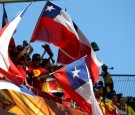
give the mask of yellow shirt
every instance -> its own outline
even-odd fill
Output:
[[[112,83],[112,81],[110,73],[107,72],[107,75],[105,77],[105,72],[102,72],[101,74],[104,80],[105,84]]]
[[[128,111],[128,115],[135,115],[135,113],[133,109],[131,108],[133,107],[131,107],[126,104],[125,105],[125,109]]]

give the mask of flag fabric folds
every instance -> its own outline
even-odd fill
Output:
[[[7,14],[5,9],[5,5],[3,3],[3,14],[2,23],[2,27],[3,27],[8,23],[8,19]]]
[[[1,109],[3,108],[4,110],[14,114],[15,115],[54,115],[69,114],[67,113],[74,115],[87,115],[86,113],[70,108],[67,107],[62,105],[62,104],[55,102],[50,99],[44,99],[41,97],[35,95],[28,89],[22,85],[16,85],[13,83],[5,81],[0,81],[0,105]]]
[[[74,101],[76,101],[79,106],[86,112],[90,115],[102,115],[102,112],[99,106],[99,105],[96,100],[94,95],[92,83],[91,81],[87,67],[84,61],[84,58],[80,58],[82,59],[76,61],[72,63],[67,65],[64,67],[58,70],[53,74],[56,79],[61,86],[71,97]]]
[[[71,58],[74,58],[72,59],[79,57],[80,44],[79,40],[78,35],[75,30],[72,20],[68,14],[66,12],[56,5],[49,1],[47,1],[45,7],[44,7],[40,17],[39,18],[32,36],[30,42],[38,41],[42,41],[50,43],[56,46],[62,50],[60,51],[62,51]]]
[[[3,13],[2,24],[2,28],[8,23],[8,19],[5,7],[5,4],[3,4]],[[14,47],[14,50],[16,46],[15,43],[14,38],[12,37],[9,44],[10,46]],[[16,30],[15,29],[15,31],[16,31]]]
[[[31,3],[29,3],[14,19],[3,27],[0,31],[0,73],[6,77],[7,79],[12,81],[16,83],[17,84],[22,84],[24,81],[24,79],[21,74],[11,60],[8,53],[8,48],[10,40],[15,30],[23,15],[26,10]]]
[[[73,59],[71,58],[59,49],[58,54],[57,62],[63,64],[68,64],[86,55],[88,56],[85,59],[85,63],[86,63],[89,70],[90,74],[93,84],[95,84],[99,79],[99,66],[100,68],[102,64],[103,63],[99,61],[95,53],[92,48],[90,43],[86,37],[77,26],[74,22],[74,27],[78,35],[80,43],[80,54],[79,58]]]
[[[4,80],[0,80],[0,85],[1,83],[0,87],[0,91],[2,89],[7,89],[11,90],[25,94],[29,95],[34,97],[35,96],[32,91],[31,91],[24,86],[22,85],[17,85],[9,81]]]

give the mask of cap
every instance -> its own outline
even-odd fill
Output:
[[[94,51],[96,51],[100,50],[98,46],[95,42],[92,42],[91,45]]]

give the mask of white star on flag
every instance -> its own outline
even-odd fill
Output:
[[[48,9],[49,12],[54,9],[56,9],[52,6],[47,6],[46,12]]]
[[[78,77],[79,77],[78,72],[79,74],[80,70],[77,70],[76,66],[74,71],[70,71],[73,73],[73,78]]]

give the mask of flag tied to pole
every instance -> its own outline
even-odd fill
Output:
[[[74,101],[76,101],[79,106],[86,112],[90,115],[102,115],[102,112],[96,99],[95,100],[95,95],[94,95],[92,82],[90,78],[88,70],[84,60],[84,58],[82,58],[78,60],[70,64],[69,64],[62,68],[58,70],[53,74],[56,79],[61,86],[71,97]]]

